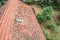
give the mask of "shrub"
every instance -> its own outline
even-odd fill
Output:
[[[54,32],[57,26],[56,23],[50,22],[52,23],[48,23],[47,26],[47,28],[53,30]]]
[[[50,6],[46,7],[41,11],[46,15],[51,15],[53,10],[54,9]]]
[[[46,20],[48,19],[46,17],[41,15],[37,15],[36,17],[37,17],[39,23],[41,23],[45,21]]]
[[[37,18],[39,23],[42,23],[48,20],[51,20],[51,18],[53,10],[51,7],[47,7],[43,9],[41,13],[36,14],[36,18]]]

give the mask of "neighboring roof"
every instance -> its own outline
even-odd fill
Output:
[[[34,0],[37,1],[41,1],[39,0]]]
[[[5,6],[3,6],[3,8],[1,10],[3,10],[1,19],[0,19],[0,40],[45,40],[45,38],[41,29],[36,19],[35,16],[32,10],[31,7],[25,4],[18,0],[10,0],[7,2],[7,4],[5,4]],[[18,20],[15,19],[18,18]],[[4,9],[4,10],[3,9]],[[22,20],[23,20],[23,21]],[[20,23],[21,22],[21,23]]]
[[[30,2],[32,0],[22,0],[20,1],[26,2]],[[33,0],[36,1],[41,1],[39,0]]]

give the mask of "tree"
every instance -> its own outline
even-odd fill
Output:
[[[58,6],[59,5],[60,7],[60,0],[40,0],[40,2],[38,4],[43,8],[49,6],[51,6],[55,8],[55,6]],[[56,8],[57,8],[58,7],[56,7]]]

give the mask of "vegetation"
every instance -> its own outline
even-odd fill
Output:
[[[40,0],[40,4],[48,6],[57,4],[57,0]]]
[[[60,21],[60,15],[59,15],[57,17]]]
[[[36,18],[37,18],[39,23],[41,23],[46,22],[46,21],[51,19],[52,14],[53,10],[52,7],[47,7],[43,9],[41,13],[36,14]]]
[[[5,1],[4,3],[4,0],[0,0],[0,6],[4,5]]]
[[[50,22],[52,23],[48,23],[47,26],[47,28],[53,31],[55,31],[56,27],[57,27],[56,23]]]
[[[51,38],[50,38],[48,33],[44,31],[44,33],[46,40],[51,40]]]
[[[60,4],[60,0],[40,0],[40,2],[38,3],[43,9],[43,7],[52,6],[53,8],[60,8]],[[59,6],[59,7],[58,7],[58,6]]]
[[[60,21],[60,16],[57,12],[58,15],[57,15],[55,19],[54,16],[56,16],[52,14],[56,14],[55,12],[53,13],[53,8],[49,6],[50,7],[47,7],[43,8],[41,12],[37,14],[36,13],[36,17],[39,23],[40,23],[40,27],[41,26],[43,31],[46,38],[46,40],[60,40],[59,35],[58,37],[58,32],[60,35],[58,28],[59,28],[57,24],[56,25],[56,21],[53,20],[56,20],[57,17]],[[46,30],[46,31],[45,32],[45,30]],[[47,30],[48,30],[48,31],[47,32]],[[58,31],[57,32],[57,30],[58,30]]]

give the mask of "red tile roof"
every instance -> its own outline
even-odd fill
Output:
[[[9,0],[1,9],[0,7],[1,12],[0,16],[1,14],[0,21],[0,40],[45,40],[45,38],[41,29],[38,23],[32,10],[30,6],[28,6],[20,1],[16,0]],[[20,19],[24,20],[20,23],[18,20],[18,22],[16,21],[17,17],[20,21]]]

